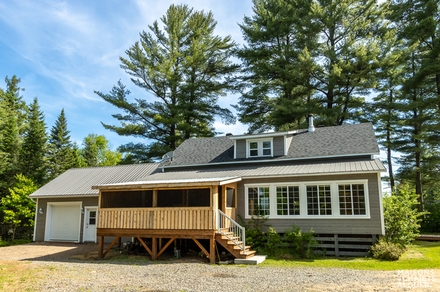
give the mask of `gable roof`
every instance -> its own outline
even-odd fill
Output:
[[[309,132],[305,130],[286,132],[281,133],[289,138],[290,142],[287,146],[288,148],[287,155],[269,158],[264,158],[265,161],[285,160],[294,159],[309,159],[329,157],[355,156],[366,155],[374,155],[379,154],[379,149],[373,128],[371,123],[363,123],[359,124],[347,124],[339,126],[327,127],[317,127],[314,132]],[[174,152],[172,163],[163,167],[168,168],[175,167],[220,164],[218,163],[249,162],[253,159],[234,159],[234,140],[249,139],[262,136],[262,134],[254,135],[229,136],[208,138],[195,138],[184,141]],[[279,133],[264,133],[264,136],[279,136]],[[258,158],[253,161],[262,161]]]
[[[44,197],[84,196],[98,196],[99,191],[91,188],[91,186],[101,184],[108,184],[134,181],[146,177],[157,169],[158,165],[157,163],[149,163],[145,164],[138,164],[102,167],[84,168],[78,168],[70,169],[40,188],[30,195],[31,198]]]

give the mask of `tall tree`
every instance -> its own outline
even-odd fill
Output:
[[[48,142],[48,173],[49,179],[53,179],[70,168],[79,166],[79,161],[77,157],[76,150],[70,139],[70,132],[67,128],[67,121],[65,115],[64,109],[63,108],[55,123],[51,130]]]
[[[141,137],[154,141],[148,145],[136,144],[124,145],[120,150],[127,151],[146,150],[147,158],[158,158],[168,151],[173,150],[186,138],[198,136],[211,136],[215,134],[213,127],[215,117],[219,117],[226,123],[234,123],[235,119],[230,111],[218,105],[218,99],[233,87],[227,78],[238,68],[229,59],[234,44],[229,37],[221,37],[214,34],[216,23],[211,12],[206,13],[192,10],[186,5],[171,5],[161,20],[164,29],[161,29],[157,20],[149,28],[149,32],[142,31],[139,41],[126,51],[126,57],[120,57],[121,66],[130,76],[135,85],[146,90],[155,100],[138,97],[131,103],[128,98],[129,92],[120,81],[108,94],[95,92],[102,98],[125,112],[125,115],[117,114],[112,116],[120,121],[120,126],[104,124],[104,127],[122,135]]]
[[[0,97],[0,102],[4,110],[4,114],[2,128],[0,129],[1,135],[0,151],[3,155],[3,170],[0,174],[0,196],[7,194],[8,190],[13,184],[15,179],[15,175],[19,173],[20,169],[19,164],[19,152],[22,142],[21,135],[24,129],[26,114],[27,116],[27,108],[20,94],[22,90],[19,86],[20,81],[21,80],[14,75],[10,80],[7,76],[5,79],[6,85],[6,90],[1,92]]]
[[[83,144],[83,148],[81,150],[81,155],[86,166],[92,167],[101,166],[111,166],[116,165],[120,162],[122,158],[122,154],[119,152],[111,150],[109,144],[108,140],[102,135],[90,134],[84,138]]]
[[[440,110],[440,66],[438,61],[440,56],[440,2],[431,0],[391,0],[390,2],[393,13],[390,17],[399,29],[398,34],[400,40],[405,44],[407,49],[406,72],[402,85],[401,103],[407,107],[402,110],[402,130],[398,140],[401,146],[398,150],[402,153],[400,162],[402,166],[399,170],[400,178],[412,182],[419,197],[419,209],[422,210],[424,198],[423,186],[426,182],[426,178],[436,181],[440,178],[436,167],[440,162],[439,136],[440,130],[440,122],[439,118]]]
[[[37,186],[43,185],[47,177],[47,164],[46,160],[47,142],[46,126],[43,113],[40,109],[37,98],[35,98],[29,108],[29,115],[27,125],[23,137],[23,142],[20,153],[20,168],[23,175],[35,182]]]
[[[317,0],[311,1],[289,0],[254,0],[254,17],[246,17],[241,27],[248,46],[239,51],[238,55],[244,62],[248,71],[252,72],[251,89],[243,94],[238,104],[239,117],[241,121],[250,125],[250,130],[261,130],[290,128],[304,120],[308,113],[312,112],[318,115],[318,123],[329,125],[339,125],[356,117],[365,97],[374,87],[375,74],[379,64],[377,60],[385,19],[375,0]]]

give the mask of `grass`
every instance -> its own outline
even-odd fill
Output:
[[[31,266],[30,262],[3,261],[0,261],[0,291],[35,291],[33,284],[38,277],[43,273],[43,268],[36,268]]]
[[[309,260],[285,260],[270,258],[260,265],[265,266],[292,267],[309,267],[332,268],[341,268],[365,270],[392,270],[427,269],[440,269],[440,242],[433,242],[415,241],[401,257],[398,261],[382,261],[370,257],[352,258],[332,258],[328,257]]]
[[[30,240],[24,239],[20,239],[12,241],[4,241],[0,239],[0,247],[15,245],[17,245],[22,244],[29,243],[32,241]]]

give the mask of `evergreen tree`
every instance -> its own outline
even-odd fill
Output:
[[[139,97],[130,102],[128,98],[129,92],[120,81],[108,94],[96,92],[103,99],[124,111],[126,115],[118,114],[112,116],[121,122],[121,126],[104,125],[104,127],[122,135],[141,137],[155,141],[149,145],[135,144],[123,145],[120,150],[138,152],[146,149],[146,158],[158,158],[168,151],[173,150],[186,138],[198,136],[214,136],[213,124],[215,117],[219,117],[226,123],[233,123],[235,119],[230,111],[218,105],[218,98],[233,87],[227,78],[238,68],[228,60],[234,44],[229,37],[219,37],[214,34],[216,23],[211,12],[206,13],[191,10],[187,5],[171,5],[161,20],[164,29],[159,28],[159,24],[156,20],[149,28],[150,32],[141,32],[139,41],[126,51],[126,57],[121,57],[122,67],[131,77],[134,84],[144,89],[156,99],[154,101]]]
[[[84,162],[85,166],[91,167],[104,166],[110,166],[117,165],[120,161],[122,157],[122,154],[116,151],[113,151],[110,149],[108,140],[102,135],[90,134],[84,138],[83,144],[83,148],[81,150],[81,155]]]
[[[51,130],[48,143],[48,173],[49,179],[53,179],[70,168],[79,166],[79,161],[77,153],[70,139],[70,132],[67,128],[67,122],[63,108],[55,123]]]
[[[399,161],[402,166],[399,170],[399,178],[413,184],[419,197],[419,210],[423,210],[424,194],[423,187],[430,181],[437,182],[440,178],[437,167],[440,162],[439,139],[440,122],[438,118],[440,113],[440,66],[438,61],[440,54],[440,5],[438,1],[424,0],[415,1],[400,0],[390,2],[393,13],[390,17],[398,29],[399,40],[405,44],[407,53],[405,72],[400,100],[404,107],[401,112],[402,120],[402,126],[397,142],[400,146],[397,150],[403,153]]]
[[[35,98],[33,102],[29,107],[29,115],[27,127],[24,133],[23,143],[21,148],[20,155],[21,173],[28,178],[35,182],[37,186],[43,185],[47,177],[47,165],[46,161],[47,141],[46,127],[43,113],[40,109],[37,98]]]
[[[0,101],[4,110],[3,122],[1,130],[0,152],[3,157],[3,170],[0,174],[0,198],[8,193],[8,189],[14,184],[15,176],[20,172],[19,157],[19,153],[22,141],[21,136],[24,129],[26,114],[26,105],[20,96],[21,88],[19,87],[20,79],[14,75],[10,80],[7,76],[5,80],[7,86],[6,90],[1,92]]]
[[[308,113],[315,113],[318,117],[317,122],[326,125],[338,125],[357,118],[365,97],[375,86],[375,76],[379,63],[376,57],[379,53],[379,49],[386,23],[383,13],[374,0],[340,0],[336,1],[324,0],[305,1],[295,0],[254,0],[254,14],[252,18],[246,17],[242,26],[243,33],[248,46],[238,52],[238,56],[243,60],[247,70],[251,72],[251,89],[243,94],[237,107],[241,121],[250,125],[250,130],[287,129],[303,122]],[[244,79],[248,80],[249,76],[245,75]]]

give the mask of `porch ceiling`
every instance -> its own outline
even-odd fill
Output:
[[[220,177],[218,178],[198,178],[176,179],[147,180],[143,181],[126,182],[122,183],[111,184],[107,184],[92,186],[93,189],[116,189],[139,188],[145,188],[149,189],[154,188],[184,187],[216,186],[224,185],[240,181],[243,179],[240,177]]]

